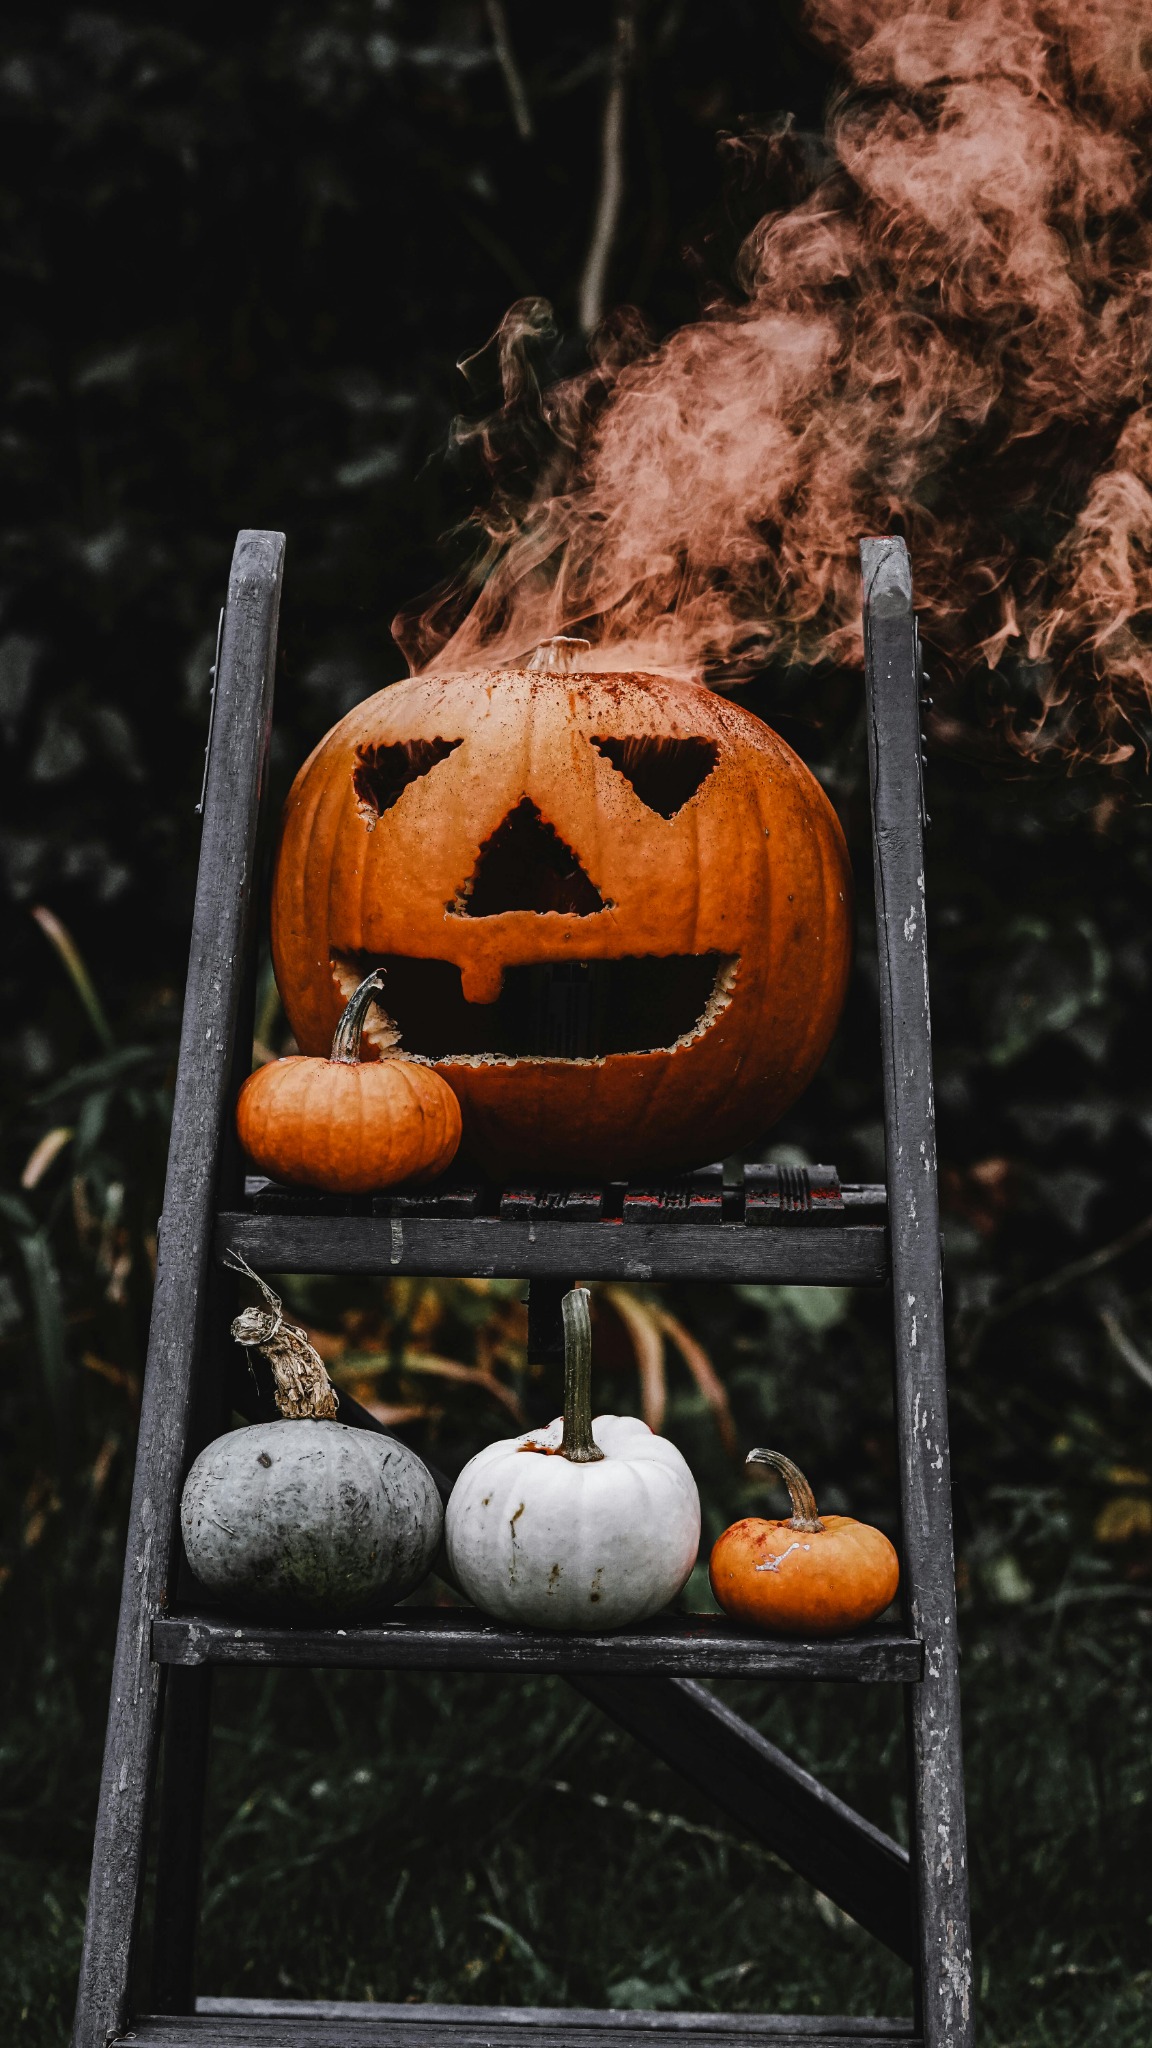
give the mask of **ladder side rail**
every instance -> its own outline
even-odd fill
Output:
[[[912,1628],[925,1645],[924,1679],[908,1689],[915,1864],[919,1909],[918,1999],[926,2048],[969,2048],[973,2037],[967,1862],[961,1746],[958,1653],[925,909],[919,653],[908,552],[902,539],[862,540],[866,690],[883,1060],[888,1199],[895,1348],[896,1419],[901,1481],[904,1597]]]
[[[161,1670],[151,1659],[151,1624],[164,1607],[172,1567],[176,1517],[186,1451],[194,1362],[203,1324],[219,1160],[233,1061],[238,1000],[253,908],[258,814],[269,745],[284,537],[276,532],[242,531],[233,556],[220,650],[188,974],[112,1688],[73,2039],[75,2048],[101,2048],[126,2026],[145,1854],[149,1794],[157,1745]]]
[[[154,1780],[156,1817],[152,1834],[153,1900],[150,1951],[150,1981],[148,2008],[153,2014],[193,2012],[195,2002],[195,1973],[209,1765],[212,1696],[211,1673],[167,1669],[164,1674],[158,1761]],[[217,1262],[210,1262],[185,1443],[185,1466],[190,1466],[205,1445],[228,1430],[233,1404],[230,1393],[235,1345],[229,1330],[235,1311],[235,1281]],[[233,1049],[227,1100],[233,1100],[251,1068],[259,945],[250,912],[234,1003]],[[246,1167],[232,1116],[225,1115],[216,1173],[214,1210],[242,1202]],[[259,798],[252,900],[264,906],[267,883],[267,807]],[[183,1605],[196,1598],[196,1582],[181,1552],[169,1582],[166,1606]]]

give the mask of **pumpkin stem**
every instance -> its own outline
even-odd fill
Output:
[[[591,1338],[590,1297],[587,1288],[578,1287],[565,1294],[562,1301],[565,1361],[563,1435],[559,1453],[573,1462],[597,1462],[605,1456],[593,1439],[591,1408]]]
[[[335,1030],[330,1057],[333,1063],[356,1065],[360,1062],[362,1033],[369,1008],[385,986],[385,975],[383,969],[374,969],[357,987],[348,1001]]]
[[[333,1420],[338,1412],[339,1398],[324,1365],[302,1328],[284,1320],[282,1298],[230,1247],[225,1250],[223,1262],[230,1270],[244,1274],[258,1286],[268,1306],[246,1308],[231,1322],[231,1335],[242,1346],[257,1349],[272,1368],[275,1402],[281,1418],[295,1420]]]
[[[778,1474],[788,1488],[793,1511],[789,1526],[800,1532],[814,1533],[823,1531],[824,1525],[818,1515],[814,1495],[808,1480],[796,1464],[784,1455],[770,1449],[758,1448],[748,1453],[745,1463],[766,1465]]]
[[[541,642],[528,659],[525,665],[528,671],[561,674],[571,673],[576,667],[579,660],[590,651],[591,643],[586,639],[573,636],[558,635]]]

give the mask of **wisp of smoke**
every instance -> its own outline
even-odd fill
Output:
[[[580,631],[600,666],[645,666],[737,680],[768,664],[856,663],[861,659],[856,541],[865,532],[903,531],[912,551],[923,635],[953,716],[937,714],[937,738],[960,740],[974,722],[1029,756],[1111,764],[1147,758],[1152,727],[1152,227],[1148,219],[1152,32],[1144,0],[809,0],[808,20],[848,73],[819,150],[782,123],[775,133],[728,146],[786,199],[767,210],[740,251],[736,292],[656,346],[629,315],[604,324],[585,374],[538,389],[532,367],[550,310],[532,299],[513,307],[498,333],[504,411],[476,430],[495,477],[483,551],[469,574],[395,628],[412,668],[452,669],[519,658],[546,635]],[[506,433],[530,412],[542,431],[539,470],[526,484],[522,454],[509,470]]]

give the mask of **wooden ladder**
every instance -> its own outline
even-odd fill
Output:
[[[354,1202],[308,1199],[243,1179],[230,1111],[251,1047],[260,819],[266,785],[284,536],[249,530],[238,535],[218,651],[194,921],[124,1579],[75,2026],[75,2048],[123,2040],[172,2048],[559,2048],[718,2047],[737,2038],[775,2048],[899,2042],[910,2048],[969,2048],[972,2038],[968,1904],[925,920],[919,652],[907,550],[899,539],[862,542],[870,777],[888,1175],[885,1188],[842,1188],[832,1170],[749,1169],[744,1190],[724,1189],[718,1168],[663,1187],[489,1190],[465,1185]],[[231,1363],[232,1281],[220,1262],[229,1245],[264,1272],[514,1276],[529,1281],[532,1356],[558,1355],[560,1296],[573,1277],[890,1286],[893,1310],[904,1620],[831,1642],[755,1638],[717,1616],[672,1615],[603,1637],[510,1630],[467,1610],[400,1610],[382,1624],[339,1631],[240,1623],[197,1609],[175,1538],[181,1485],[195,1449],[226,1426],[228,1411],[272,1412]],[[913,1968],[916,2008],[910,2021],[195,1998],[193,1967],[213,1667],[254,1664],[559,1674],[677,1769]],[[698,1682],[736,1677],[899,1684],[905,1689],[912,1854],[866,1821]],[[151,1812],[157,1821],[152,1983],[141,1997],[133,1967]],[[379,1427],[344,1397],[341,1419]]]

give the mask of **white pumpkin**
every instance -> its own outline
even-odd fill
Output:
[[[488,1445],[463,1468],[449,1500],[444,1530],[449,1568],[461,1589],[484,1613],[518,1625],[586,1632],[614,1629],[654,1615],[680,1592],[696,1561],[700,1535],[700,1500],[688,1465],[676,1447],[630,1416],[590,1416],[590,1328],[587,1291],[579,1288],[564,1298],[566,1374],[565,1415],[547,1428]]]
[[[431,1474],[416,1454],[394,1439],[328,1420],[272,1421],[238,1429],[210,1443],[194,1462],[182,1492],[181,1525],[189,1565],[204,1589],[229,1603],[272,1617],[352,1619],[386,1608],[412,1591],[429,1572],[442,1534],[442,1505]]]

